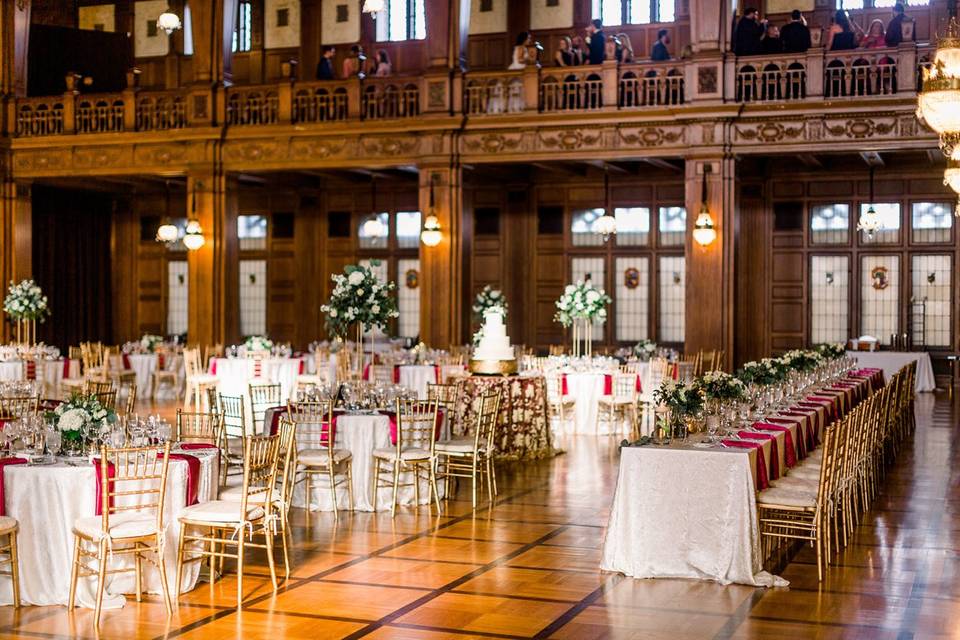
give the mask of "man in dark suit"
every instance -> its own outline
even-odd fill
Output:
[[[758,11],[754,8],[748,8],[744,10],[743,16],[737,24],[734,35],[734,52],[737,56],[756,55],[761,53],[761,40],[766,28],[764,23],[760,22]]]
[[[335,79],[335,75],[333,61],[336,51],[335,47],[331,46],[324,46],[322,49],[322,56],[320,61],[317,66],[316,75],[316,80],[331,80]]]
[[[668,48],[670,41],[668,30],[664,29],[660,29],[657,35],[658,37],[656,43],[652,46],[651,57],[651,61],[666,61],[670,59],[670,54]]]
[[[605,35],[603,31],[602,21],[599,19],[593,19],[586,29],[589,39],[589,64],[594,65],[602,64],[605,58]]]
[[[802,53],[807,51],[811,45],[811,38],[810,31],[800,11],[794,9],[791,16],[791,22],[787,23],[780,31],[780,39],[783,46],[783,50],[787,53]]]
[[[903,23],[906,19],[904,5],[899,2],[893,8],[894,15],[887,27],[885,35],[885,42],[888,47],[897,47],[903,40]]]

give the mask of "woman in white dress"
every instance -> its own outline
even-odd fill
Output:
[[[530,60],[528,48],[532,46],[532,40],[529,32],[523,32],[518,35],[513,51],[512,61],[508,68],[510,70],[522,70],[529,64]]]

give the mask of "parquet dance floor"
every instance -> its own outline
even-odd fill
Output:
[[[176,617],[168,621],[160,598],[152,595],[139,605],[130,599],[124,609],[105,612],[99,638],[392,638],[396,639],[535,638],[683,639],[688,638],[834,638],[895,639],[960,637],[960,447],[954,446],[958,411],[945,400],[922,394],[917,402],[918,430],[887,478],[883,494],[855,533],[855,541],[831,567],[827,579],[818,585],[814,554],[803,549],[780,573],[792,583],[788,589],[769,590],[678,580],[632,580],[598,571],[599,555],[618,465],[614,440],[581,436],[560,443],[569,453],[552,460],[502,467],[500,500],[472,514],[468,500],[449,501],[442,517],[432,516],[426,507],[397,514],[343,513],[338,524],[330,514],[291,512],[296,527],[292,577],[273,595],[261,553],[250,555],[253,574],[245,580],[245,609],[235,611],[236,581],[231,573],[211,586],[205,583],[183,596]],[[40,638],[95,637],[90,610],[78,609],[71,615],[62,607],[1,607],[0,636]]]

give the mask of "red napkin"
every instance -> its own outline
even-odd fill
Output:
[[[783,411],[781,415],[795,417],[800,417],[804,418],[805,429],[805,433],[807,440],[807,447],[808,451],[814,449],[817,441],[816,430],[816,421],[814,421],[811,414],[794,410]]]
[[[672,366],[672,371],[671,376],[674,380],[678,380],[679,378],[679,367],[678,363],[674,363]]]
[[[164,370],[164,366],[165,362],[163,353],[158,353],[157,356],[157,368],[160,370]],[[215,373],[215,369],[213,372]]]
[[[298,368],[298,374],[301,375],[304,373],[305,364],[303,359],[300,359],[299,365]]]
[[[215,358],[211,358],[210,362],[209,369],[210,374],[216,375],[217,371],[217,359]]]
[[[92,463],[94,467],[96,480],[96,494],[95,515],[102,515],[102,493],[101,462],[100,458],[93,458]],[[115,466],[112,462],[108,462],[108,469],[107,473],[108,479],[108,485],[115,476],[116,471]],[[114,496],[110,494],[108,508],[112,509],[114,505]]]
[[[642,393],[642,387],[641,378],[639,374],[638,374],[636,378],[636,392],[638,393]]]
[[[770,465],[770,475],[769,480],[774,481],[778,479],[780,475],[779,464],[779,452],[776,438],[773,434],[767,433],[760,433],[748,431],[740,431],[738,434],[741,439],[771,441],[771,451],[772,459]]]
[[[400,382],[400,365],[394,365],[393,370],[393,380],[394,384],[399,384]]]
[[[123,369],[127,370],[131,369],[130,362],[128,354],[123,353],[125,354],[122,354],[122,363]]]
[[[63,358],[63,371],[62,378],[69,378],[71,361],[69,358]]]
[[[784,433],[785,451],[785,464],[789,467],[795,466],[797,461],[797,455],[789,428],[785,426],[771,423],[757,422],[752,425],[754,429],[765,431],[774,431]]]
[[[799,441],[797,444],[798,448],[797,453],[800,458],[805,458],[808,452],[807,439],[804,429],[801,424]],[[796,421],[790,420],[783,418],[778,418],[774,416],[766,419],[765,424],[779,425],[792,424],[796,424]]]
[[[613,396],[613,380],[612,375],[608,374],[604,374],[604,387],[603,396]]]
[[[768,477],[765,458],[761,443],[741,440],[726,439],[722,441],[724,445],[746,449],[756,449],[757,453],[756,488],[759,491],[766,489],[769,485]]]
[[[371,364],[369,363],[364,366],[364,367],[362,376],[363,380],[369,380],[369,371]]]
[[[6,466],[15,465],[26,464],[27,460],[22,458],[12,457],[0,459],[0,516],[6,515],[5,512],[4,489],[4,484],[3,471]]]
[[[215,449],[220,449],[216,445],[208,443],[192,442],[188,442],[184,443],[180,443],[180,449],[185,450],[192,450]]]
[[[186,462],[188,466],[186,493],[187,506],[193,505],[198,503],[199,476],[201,464],[200,460],[195,456],[187,454],[175,453],[169,453],[169,460],[181,460]]]
[[[280,418],[287,413],[287,407],[274,407],[266,410],[267,412],[271,412],[271,419],[269,429],[270,436],[276,435],[279,427]]]
[[[568,395],[567,375],[563,374],[561,377],[561,395],[564,396]]]

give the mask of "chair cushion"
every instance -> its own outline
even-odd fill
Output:
[[[14,518],[9,516],[0,516],[0,535],[4,535],[10,532],[17,530],[19,525],[18,521]]]
[[[192,383],[199,384],[213,384],[219,381],[218,380],[217,376],[212,374],[198,374],[196,375],[188,376],[188,381]]]
[[[435,448],[436,452],[441,453],[473,453],[475,440],[472,438],[460,438],[437,442]],[[485,449],[485,443],[480,443],[479,448],[481,451]]]
[[[237,503],[242,501],[243,494],[242,483],[229,483],[226,487],[220,490],[219,495],[219,500]],[[248,504],[262,504],[266,495],[266,491],[256,493],[248,498]],[[282,495],[279,490],[274,489],[270,500],[275,503],[282,501]]]
[[[761,492],[758,496],[757,500],[759,505],[765,507],[785,506],[790,507],[815,508],[816,504],[816,493],[810,494],[804,492],[778,487],[774,487]]]
[[[140,512],[120,512],[109,515],[109,536],[113,539],[138,537],[152,534],[156,532],[156,515]],[[103,522],[101,515],[81,518],[76,520],[73,527],[74,531],[98,542],[104,535],[102,528]]]
[[[401,460],[430,460],[430,452],[425,449],[415,447],[411,447],[401,451]],[[382,459],[391,460],[396,459],[396,449],[392,447],[376,449],[373,452],[374,457]]]
[[[327,449],[305,449],[297,453],[297,461],[306,466],[325,466],[329,464],[330,455]],[[339,463],[351,459],[352,454],[349,450],[335,449],[333,451],[334,462]]]
[[[246,520],[255,520],[265,516],[262,507],[248,505],[246,518],[242,517],[238,501],[216,500],[187,507],[180,512],[179,520],[221,523],[239,523]]]
[[[819,488],[819,477],[813,478],[796,477],[790,474],[790,476],[778,479],[772,485],[777,488],[788,489],[794,492],[801,492],[816,495]]]
[[[635,402],[635,398],[625,397],[601,396],[598,400],[598,404],[619,406],[624,405],[631,405]]]

